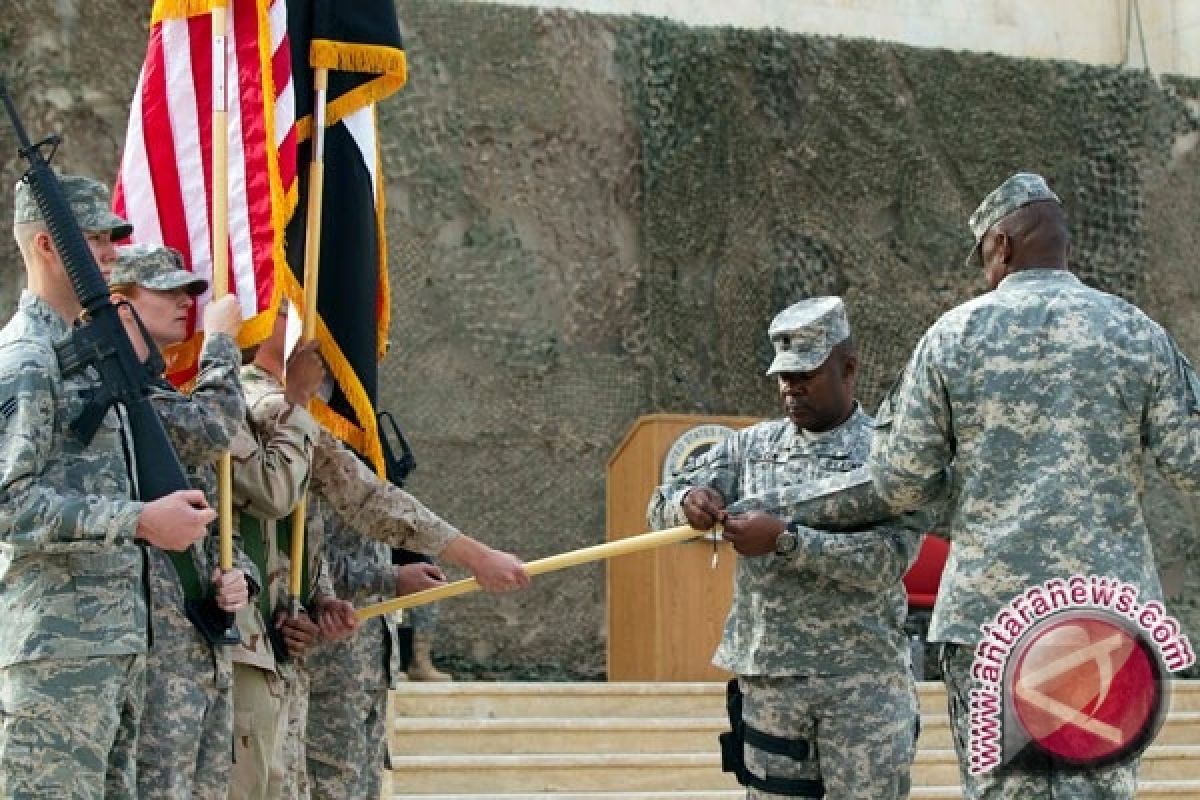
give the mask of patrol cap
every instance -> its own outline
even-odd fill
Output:
[[[805,299],[780,312],[771,322],[768,334],[775,351],[775,357],[766,374],[812,371],[826,361],[835,345],[849,338],[850,331],[843,300],[835,295]]]
[[[182,258],[178,251],[163,245],[143,243],[117,247],[117,259],[108,281],[109,285],[131,284],[154,290],[171,290],[183,288],[192,296],[200,295],[208,288],[208,281],[184,269]]]
[[[975,244],[965,263],[970,264],[980,252],[982,240],[987,231],[997,222],[1021,208],[1032,203],[1042,201],[1053,201],[1061,204],[1059,197],[1050,189],[1043,177],[1037,174],[1021,172],[1011,176],[985,198],[969,218],[968,224],[974,236]]]
[[[61,175],[58,179],[64,197],[71,208],[80,227],[85,231],[110,231],[113,239],[124,239],[131,235],[133,228],[131,224],[111,211],[109,191],[103,183],[85,176]],[[42,213],[37,205],[32,186],[23,178],[16,183],[14,203],[14,220],[16,224],[39,222],[43,220]]]

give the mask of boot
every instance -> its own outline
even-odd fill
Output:
[[[407,672],[408,678],[412,681],[438,682],[453,681],[453,676],[436,669],[431,660],[432,636],[427,632],[413,632],[413,657]]]

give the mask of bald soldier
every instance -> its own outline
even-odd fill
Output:
[[[767,374],[776,379],[785,417],[740,430],[709,450],[653,494],[647,515],[651,527],[664,528],[686,523],[704,531],[723,520],[726,535],[738,552],[733,603],[713,663],[737,674],[735,694],[740,690],[744,740],[725,744],[734,760],[744,762],[739,781],[747,786],[747,798],[827,797],[831,800],[897,800],[908,797],[918,712],[905,635],[906,596],[901,579],[917,553],[921,531],[914,523],[889,522],[855,535],[841,535],[783,523],[764,514],[727,515],[725,508],[743,497],[810,482],[862,466],[870,447],[871,421],[854,398],[857,360],[842,300],[836,296],[803,300],[775,316],[768,333],[776,354]]]
[[[179,552],[206,534],[206,526],[215,516],[199,490],[178,491],[148,503],[133,499],[128,431],[118,410],[109,407],[91,441],[83,441],[71,428],[97,383],[90,370],[63,376],[55,348],[82,310],[29,186],[23,181],[16,188],[14,231],[28,278],[16,313],[0,334],[0,771],[0,796],[8,798],[54,797],[74,798],[133,797],[136,793],[135,752],[143,703],[148,624],[142,543]],[[101,183],[85,177],[62,176],[61,188],[96,260],[102,265],[114,262],[113,239],[128,236],[132,228],[109,210],[108,191]]]
[[[1136,307],[1119,298],[1088,287],[1068,271],[1070,233],[1060,200],[1040,175],[1017,172],[987,196],[968,220],[976,242],[970,260],[982,270],[990,292],[946,313],[922,336],[899,384],[881,408],[868,470],[878,495],[893,509],[913,509],[941,496],[949,497],[948,517],[941,529],[953,542],[931,623],[930,639],[944,643],[942,661],[966,798],[1134,798],[1137,761],[1071,769],[1040,755],[1019,759],[979,776],[968,773],[970,667],[982,626],[1019,594],[1050,579],[1084,575],[1110,576],[1139,589],[1138,603],[1160,600],[1162,594],[1141,503],[1144,456],[1151,455],[1166,478],[1184,491],[1200,492],[1200,379],[1170,336]]]

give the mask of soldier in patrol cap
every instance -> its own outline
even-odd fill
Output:
[[[214,525],[208,537],[187,550],[192,569],[175,565],[164,551],[147,547],[153,644],[147,659],[146,703],[137,750],[139,799],[190,797],[194,800],[226,800],[233,742],[232,664],[227,646],[214,646],[188,619],[184,598],[210,592],[221,610],[235,612],[245,606],[251,589],[246,576],[256,571],[235,546],[236,567],[224,573],[219,568],[219,539]],[[194,486],[205,491],[211,505],[217,506],[216,461],[229,447],[246,412],[238,375],[242,363],[236,339],[242,319],[237,297],[228,295],[204,307],[204,338],[192,392],[183,394],[162,379],[154,386],[150,397]],[[195,297],[207,290],[208,282],[183,268],[183,259],[176,250],[155,243],[118,247],[118,257],[109,277],[110,290],[128,299],[160,350],[183,342],[187,334],[187,322]]]
[[[183,550],[206,533],[206,526],[215,516],[199,490],[182,490],[150,502],[135,501],[125,452],[128,444],[118,411],[109,408],[91,441],[84,441],[70,428],[97,383],[87,370],[63,377],[55,348],[82,309],[29,186],[22,182],[16,189],[14,232],[29,280],[13,317],[0,334],[0,621],[0,797],[135,797],[135,756],[145,680],[148,622],[140,541],[166,550]],[[110,265],[115,258],[112,240],[130,234],[129,223],[110,212],[106,187],[89,177],[63,176],[61,187],[97,262]]]
[[[839,297],[819,297],[802,301],[777,314],[768,331],[776,354],[766,374],[776,379],[785,416],[740,431],[710,449],[652,495],[648,511],[650,527],[663,528],[686,523],[704,531],[723,521],[724,535],[739,553],[733,603],[713,664],[736,673],[742,700],[745,740],[724,743],[730,757],[743,763],[739,776],[750,798],[825,797],[833,799],[894,800],[908,797],[918,711],[905,634],[906,597],[901,579],[915,557],[922,532],[915,520],[891,521],[850,536],[792,525],[760,512],[729,516],[724,509],[745,496],[813,481],[859,467],[870,448],[871,421],[853,397],[858,364],[843,303]]]
[[[1066,215],[1056,195],[1040,175],[1018,172],[989,194],[968,221],[976,242],[972,254],[992,291],[948,312],[924,334],[895,390],[881,407],[868,470],[876,492],[892,510],[909,510],[946,497],[943,531],[953,543],[931,623],[930,640],[940,642],[965,798],[1134,798],[1137,760],[1098,766],[1065,766],[1030,751],[982,775],[970,775],[968,751],[973,659],[983,626],[1017,596],[1048,581],[1079,575],[1107,576],[1137,588],[1139,604],[1163,599],[1141,502],[1143,458],[1152,455],[1162,473],[1181,490],[1200,492],[1200,379],[1169,335],[1133,304],[1085,285],[1068,271],[1070,238]]]

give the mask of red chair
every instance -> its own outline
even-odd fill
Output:
[[[923,538],[917,558],[903,579],[908,599],[908,620],[905,628],[909,631],[911,652],[915,677],[919,680],[925,679],[925,652],[930,621],[950,546],[949,542],[929,532]]]

